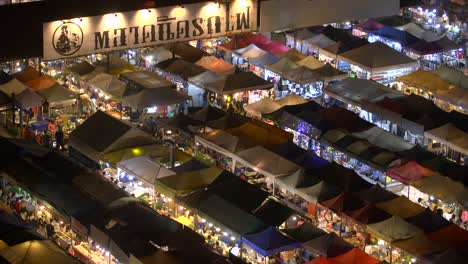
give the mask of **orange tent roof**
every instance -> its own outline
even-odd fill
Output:
[[[235,68],[235,66],[231,64],[228,63],[222,59],[218,59],[212,63],[208,65],[203,66],[204,68],[209,70],[218,74],[229,73],[233,73]]]
[[[411,161],[399,167],[391,168],[387,170],[387,173],[390,177],[399,181],[402,183],[407,185],[414,181],[421,179],[424,177],[432,176],[434,173],[433,171],[424,167],[413,161]]]
[[[380,261],[367,254],[359,248],[355,248],[341,255],[334,257],[330,258],[320,257],[306,263],[307,264],[344,264],[342,263],[351,264],[376,264]]]
[[[14,74],[13,73],[13,77],[17,79],[22,82],[24,82],[32,80],[40,76],[40,73],[35,68],[31,66],[28,66],[23,70]]]
[[[41,90],[49,88],[56,84],[56,81],[53,79],[49,77],[45,76],[40,76],[31,80],[24,82],[24,84],[30,87],[34,90]]]

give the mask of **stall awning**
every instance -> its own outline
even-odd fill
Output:
[[[357,38],[358,39],[352,38],[351,39],[347,39],[343,41],[337,41],[336,43],[332,44],[329,46],[322,48],[319,49],[319,53],[320,55],[324,55],[332,58],[336,58],[338,54],[341,54],[348,51],[353,50],[369,43],[366,40]]]
[[[309,241],[327,234],[326,232],[309,222],[304,222],[304,223],[297,227],[292,228],[288,229],[284,229],[283,232],[285,233],[295,240],[300,242],[303,243]]]
[[[468,133],[465,132],[459,129],[451,123],[448,123],[444,125],[424,132],[425,137],[432,139],[441,143],[454,150],[463,154],[468,155]]]
[[[468,186],[468,167],[460,165],[444,157],[433,155],[423,160],[420,160],[421,165],[430,169],[437,172],[442,175],[450,178],[454,180],[462,183],[466,186]]]
[[[361,68],[369,72],[378,72],[412,67],[417,68],[417,62],[403,54],[380,42],[374,42],[346,52],[339,54],[338,59],[360,67]]]
[[[0,70],[0,85],[2,85],[12,80],[13,78],[13,77],[5,72],[6,71]]]
[[[249,91],[269,89],[273,87],[273,83],[267,81],[256,75],[252,72],[247,72],[241,71],[227,76],[227,77],[217,81],[210,83],[205,84],[205,88],[211,91],[220,95],[231,95],[240,92],[245,92]]]
[[[202,67],[215,73],[221,75],[227,75],[232,74],[235,72],[236,68],[235,66],[227,62],[220,58],[219,58],[207,65],[202,66]]]
[[[253,34],[249,32],[245,32],[247,33],[242,33],[234,35],[231,39],[231,40],[226,43],[218,45],[218,47],[224,50],[229,51],[236,51],[240,49],[244,48],[250,45],[251,44],[250,40],[253,36]]]
[[[309,251],[319,256],[329,257],[333,257],[344,254],[354,248],[354,246],[344,240],[333,232],[321,236],[313,239],[303,243],[302,246],[305,250]]]
[[[430,194],[445,202],[450,203],[458,203],[464,206],[468,206],[468,190],[462,183],[452,180],[451,178],[439,175],[433,175],[435,176],[427,177],[423,178],[413,183],[413,186],[425,193]]]
[[[300,243],[297,242],[287,237],[272,227],[268,227],[268,228],[261,232],[254,234],[250,235],[246,235],[242,237],[242,241],[257,252],[263,256],[272,256],[278,253],[285,251],[293,250],[300,247]]]
[[[424,211],[424,207],[411,201],[407,198],[403,196],[396,197],[398,198],[376,204],[378,208],[394,216],[397,216],[403,218],[408,218],[419,214]]]
[[[410,161],[398,167],[391,168],[387,170],[387,175],[396,180],[406,185],[412,184],[412,183],[425,177],[431,177],[435,174],[433,171],[424,167],[413,161]]]
[[[176,173],[166,168],[160,164],[156,162],[145,156],[141,156],[122,161],[116,165],[127,173],[145,182],[150,186],[153,186],[156,180],[156,179],[176,174]]]
[[[386,241],[388,243],[392,243],[399,240],[408,239],[414,237],[422,232],[420,229],[397,216],[392,216],[392,217],[384,221],[368,225],[367,226],[366,230],[371,234]]]
[[[356,28],[362,31],[364,31],[366,32],[378,30],[384,27],[385,27],[385,25],[371,18],[353,26],[353,28]]]

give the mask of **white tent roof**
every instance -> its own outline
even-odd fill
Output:
[[[468,76],[463,73],[463,72],[453,68],[443,65],[437,69],[437,70],[433,72],[437,75],[442,79],[456,86],[461,88],[468,89]]]
[[[249,45],[243,48],[235,50],[233,52],[238,55],[241,56],[245,53],[251,50],[257,50],[261,48],[259,48],[254,44],[249,44]]]
[[[410,149],[415,146],[407,142],[402,138],[395,135],[377,126],[375,126],[363,132],[353,133],[353,135],[361,139],[365,139],[374,145],[391,151],[397,152],[406,150]]]
[[[468,134],[465,132],[459,129],[451,123],[448,123],[444,125],[425,132],[424,131],[424,136],[442,143],[446,145],[450,148],[458,152],[468,155]]]
[[[297,62],[296,63],[300,66],[304,66],[310,69],[316,69],[324,66],[325,64],[319,61],[319,60],[312,56],[307,56],[307,57]]]
[[[336,42],[332,40],[325,35],[324,34],[320,34],[308,39],[305,39],[304,42],[305,42],[312,47],[317,48],[322,48],[327,47],[336,43]]]
[[[289,175],[296,172],[301,169],[298,165],[272,152],[261,146],[256,146],[249,149],[244,150],[237,153],[237,160],[241,163],[259,172],[267,177],[276,177]]]
[[[114,96],[117,98],[121,98],[123,95],[125,91],[127,84],[121,81],[117,78],[114,76],[104,73],[98,73],[98,74],[89,80],[88,83],[89,84],[93,87],[99,89],[104,92]]]
[[[209,71],[206,71],[196,76],[189,78],[188,81],[190,83],[201,88],[204,88],[206,84],[214,82],[221,80],[225,78],[225,76],[219,75],[213,72]]]
[[[462,183],[454,181],[450,178],[440,175],[434,175],[429,177],[424,177],[420,180],[417,181],[412,185],[417,188],[421,191],[425,193],[430,194],[443,201],[450,203],[458,203],[464,206],[468,206],[468,190]]]
[[[270,113],[275,111],[282,107],[283,106],[279,103],[269,98],[265,98],[254,103],[246,105],[244,105],[244,109],[249,116],[261,117],[263,113],[264,114]]]
[[[307,102],[309,101],[293,93],[275,101],[281,105],[281,106],[292,105],[302,104]]]
[[[235,153],[239,146],[239,137],[232,135],[225,131],[221,130],[214,130],[210,132],[196,136],[196,141],[200,142],[221,153],[227,153],[228,156],[231,153]]]
[[[287,37],[293,39],[294,39],[295,37],[296,41],[306,40],[304,39],[309,39],[317,35],[318,34],[314,33],[307,29],[302,29],[304,30],[301,30],[293,32],[286,34]]]
[[[0,90],[6,94],[7,94],[10,98],[13,92],[16,95],[20,94],[22,92],[28,88],[28,87],[18,80],[14,78],[8,82],[4,84],[0,85]]]
[[[163,47],[157,47],[152,49],[146,53],[142,56],[145,61],[150,65],[154,65],[162,61],[173,58],[172,52],[167,49]],[[178,56],[176,55],[176,57],[180,57]]]
[[[118,167],[125,171],[129,174],[136,177],[140,180],[145,182],[150,185],[153,186],[156,180],[156,179],[176,174],[158,163],[145,156],[141,156],[122,161],[117,164]]]
[[[296,187],[299,185],[302,179],[303,175],[301,170],[299,170],[294,173],[288,176],[279,177],[275,179],[275,184],[286,190],[292,194],[295,194]]]
[[[283,58],[277,62],[273,64],[268,65],[264,66],[271,71],[276,73],[277,74],[282,75],[286,72],[299,68],[300,66],[295,63],[289,59],[287,58]]]
[[[405,25],[398,27],[396,27],[397,29],[405,31],[419,38],[429,42],[438,40],[439,39],[444,36],[440,36],[434,32],[426,30],[425,30],[418,25],[413,22],[412,22]]]

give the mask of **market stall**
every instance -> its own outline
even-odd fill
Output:
[[[438,154],[442,154],[449,159],[454,161],[459,164],[464,164],[465,158],[468,154],[468,133],[458,128],[452,123],[448,123],[444,125],[424,132],[424,136],[429,140],[429,145],[428,149]]]
[[[358,248],[355,248],[345,253],[332,258],[320,257],[309,262],[306,263],[309,264],[337,264],[341,263],[358,264],[373,264],[382,263],[377,259],[372,256],[365,253],[365,252]]]

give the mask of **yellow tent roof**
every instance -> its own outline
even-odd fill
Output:
[[[265,146],[269,145],[273,145],[285,143],[293,139],[293,135],[276,127],[267,124],[255,123],[249,123],[242,124],[241,126],[226,130],[229,133],[233,135],[238,137],[245,147],[260,145]]]
[[[398,80],[410,86],[429,92],[436,93],[441,90],[448,90],[451,85],[447,82],[442,79],[435,74],[427,71],[422,70],[418,70],[414,72],[404,76],[398,77]]]

